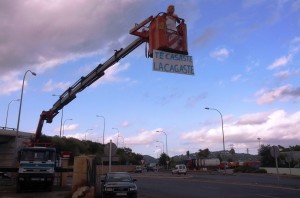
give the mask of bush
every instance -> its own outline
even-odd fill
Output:
[[[252,172],[252,168],[248,166],[238,166],[240,167],[236,167],[234,170],[234,172],[240,172],[245,173]]]
[[[254,171],[252,172],[254,173],[266,173],[268,172],[264,169],[258,169]]]
[[[240,167],[236,167],[234,170],[234,172],[250,173],[266,173],[268,172],[264,169],[259,169],[247,166],[238,166]]]

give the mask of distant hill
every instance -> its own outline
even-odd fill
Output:
[[[225,159],[228,159],[234,161],[258,161],[260,160],[260,156],[258,155],[254,155],[243,153],[239,153],[233,154],[233,155],[228,152],[226,152],[226,156]],[[197,153],[190,153],[189,157],[186,155],[178,155],[171,157],[176,161],[182,161],[190,159],[198,159]],[[213,152],[210,152],[208,158],[218,158],[221,154],[221,156],[223,155],[223,151],[217,151]],[[154,159],[154,160],[156,159],[148,155],[150,161]],[[144,157],[145,159],[145,156]],[[150,159],[151,158],[153,159]]]
[[[143,155],[144,163],[145,164],[153,163],[157,163],[158,161],[159,160],[155,158],[148,155]]]

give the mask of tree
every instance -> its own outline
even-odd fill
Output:
[[[232,156],[233,155],[235,154],[235,151],[232,147],[229,152]]]
[[[122,165],[129,164],[140,165],[141,163],[142,158],[143,160],[143,156],[139,154],[134,153],[133,154],[132,149],[128,148],[118,148],[117,151],[117,155],[118,155],[120,160],[120,164],[124,164]]]
[[[199,149],[198,156],[200,159],[207,158],[209,156],[210,152],[208,148],[207,148],[203,150]]]
[[[294,159],[293,151],[298,151],[300,150],[300,146],[298,145],[294,146],[290,146],[287,148],[284,147],[280,145],[278,145],[280,152],[279,159],[278,157],[280,167],[284,167],[288,168],[289,167],[293,167],[298,164],[298,161]]]
[[[96,162],[97,164],[101,164],[102,160],[101,160],[104,155],[104,146],[103,144],[87,140],[88,141],[84,141],[74,138],[69,138],[57,136],[54,136],[54,137],[42,135],[39,140],[39,142],[48,143],[52,143],[56,149],[57,153],[59,154],[63,151],[68,151],[72,153],[72,156],[76,156],[84,154],[87,155],[95,155],[96,157]],[[141,159],[142,161],[143,157],[141,154],[137,154],[133,152],[130,148],[124,148],[120,149],[120,148],[116,150],[120,160],[119,164],[132,164],[137,165],[141,164]],[[33,138],[30,142],[34,142]]]
[[[293,146],[289,146],[289,148],[284,148],[284,146],[282,150],[283,152],[294,151],[300,151],[300,145],[297,145]]]
[[[261,156],[261,160],[262,166],[269,167],[276,167],[276,162],[275,158],[271,155],[270,149],[271,151],[272,146],[269,145],[265,146],[266,145],[261,145],[261,148],[259,150],[259,155]],[[288,166],[285,161],[285,155],[283,154],[279,154],[278,159],[277,157],[278,167],[286,167]],[[285,148],[279,145],[279,148],[281,151]]]
[[[261,165],[264,167],[274,167],[276,166],[274,158],[272,157],[270,151],[271,147],[270,145],[266,145],[266,146],[262,144],[259,150],[259,152],[258,152],[261,157]]]
[[[162,153],[159,158],[158,164],[162,166],[167,167],[167,161],[171,162],[170,161],[170,158],[167,154],[163,153]]]

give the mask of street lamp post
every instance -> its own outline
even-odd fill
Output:
[[[160,146],[155,146],[160,149],[162,155],[162,150]]]
[[[155,131],[157,132],[161,132],[165,134],[166,138],[166,153],[168,156],[168,152],[167,139],[167,134],[163,131]]]
[[[19,110],[18,117],[17,127],[16,134],[16,152],[18,147],[18,142],[19,130],[20,120],[22,105],[23,96],[24,84],[25,78],[27,73],[29,72],[34,76],[36,76],[36,73],[31,71],[32,70],[27,70],[24,75],[22,83],[21,95],[20,100]]]
[[[67,119],[63,122],[63,126],[62,135],[64,135],[64,130],[65,122],[69,120],[73,120],[71,119]],[[60,135],[61,135],[61,134],[60,133]]]
[[[220,115],[221,117],[222,127],[223,141],[223,150],[225,156],[225,144],[224,137],[223,122],[223,117],[220,111],[217,109],[207,107],[204,109],[209,110],[213,110],[217,111]]]
[[[125,140],[124,142],[124,137],[120,135],[118,136],[121,137],[123,141],[123,147],[124,149]]]
[[[259,143],[259,150],[260,148],[260,144],[261,138],[259,136],[257,139]]]
[[[164,152],[164,143],[161,141],[157,141],[159,140],[155,141],[158,142],[162,143],[163,149],[163,154]]]
[[[119,133],[119,129],[117,128],[111,128],[117,130],[118,131],[117,142],[117,149],[118,147],[118,143]]]
[[[61,117],[60,130],[60,138],[62,133],[63,117],[63,107],[60,109],[62,110],[61,113]],[[53,94],[51,95],[54,96],[58,96],[61,97],[59,95]]]
[[[85,140],[86,142],[86,137],[87,131],[92,130],[94,129],[91,128],[89,129],[87,129],[85,135]]]
[[[101,141],[97,140],[103,137],[101,135],[99,138],[98,136],[96,141],[97,143],[101,143],[99,142]]]
[[[104,116],[96,115],[96,117],[102,117],[104,122],[103,129],[103,137],[102,135],[103,140],[103,144],[104,146],[104,141],[105,135],[104,137],[105,131],[105,117]]]
[[[10,104],[14,101],[20,101],[20,99],[14,99],[16,100],[11,100],[8,105],[6,117],[5,128],[6,130],[7,126],[7,123],[9,110]]]

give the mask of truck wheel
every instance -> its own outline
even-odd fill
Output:
[[[17,181],[16,188],[16,193],[21,193],[22,192],[22,188],[20,183],[18,182]]]
[[[47,189],[48,192],[51,192],[52,190],[52,186],[48,186]]]

